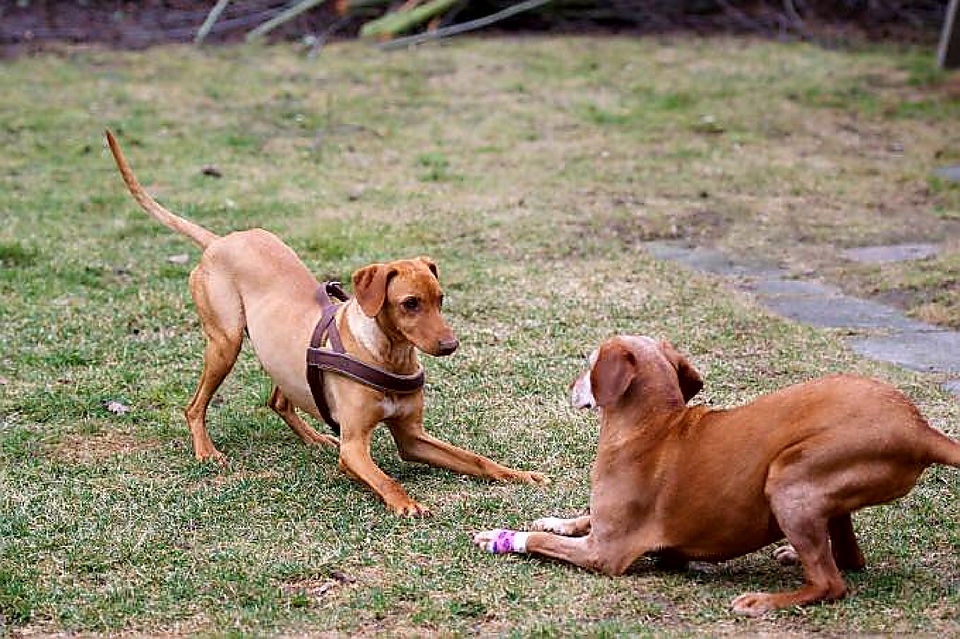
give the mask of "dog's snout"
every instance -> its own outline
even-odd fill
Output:
[[[576,408],[585,409],[591,409],[596,407],[596,402],[592,392],[589,371],[574,380],[570,388],[570,398],[572,405]]]
[[[459,340],[455,337],[439,340],[438,345],[438,351],[439,355],[449,355],[456,351],[459,345]]]

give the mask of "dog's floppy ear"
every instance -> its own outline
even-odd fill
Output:
[[[602,407],[615,404],[627,390],[635,378],[637,371],[637,364],[636,357],[633,352],[621,344],[614,342],[602,345],[598,353],[597,358],[590,372],[591,391],[597,406]]]
[[[417,259],[428,266],[435,278],[439,281],[439,274],[438,269],[436,265],[432,259],[426,256],[419,256]]]
[[[383,264],[370,264],[358,270],[352,276],[354,293],[359,304],[365,315],[369,317],[375,317],[381,310],[385,301],[387,286],[391,277],[397,273],[396,268]]]
[[[681,392],[685,402],[689,402],[703,387],[703,381],[700,374],[685,356],[678,352],[669,341],[663,340],[660,345],[663,353],[674,367],[676,371]]]

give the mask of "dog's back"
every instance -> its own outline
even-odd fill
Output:
[[[670,459],[670,472],[662,474],[658,495],[669,497],[657,504],[664,516],[673,522],[670,528],[671,544],[688,556],[706,559],[725,559],[751,552],[782,537],[769,506],[771,492],[786,484],[809,487],[809,494],[830,494],[831,508],[848,512],[901,497],[911,489],[924,469],[932,463],[945,463],[960,445],[930,427],[914,405],[899,390],[879,381],[851,375],[838,375],[795,385],[767,395],[738,408],[718,411],[696,406],[687,410],[683,420],[664,441],[661,462]],[[691,512],[706,516],[689,518]]]

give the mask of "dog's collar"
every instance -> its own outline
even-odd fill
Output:
[[[339,425],[332,416],[323,394],[322,371],[335,373],[382,392],[408,394],[418,391],[424,384],[424,373],[422,368],[410,375],[400,375],[361,361],[345,352],[335,320],[336,313],[340,306],[332,301],[331,296],[345,303],[350,300],[339,282],[325,282],[318,289],[316,295],[323,312],[315,328],[306,354],[307,378],[315,403],[324,421],[339,435]],[[322,348],[326,339],[331,344],[329,349]]]

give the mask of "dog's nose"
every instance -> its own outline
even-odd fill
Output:
[[[449,355],[456,351],[459,345],[459,340],[454,337],[449,339],[441,339],[438,343],[438,351],[439,355]]]

